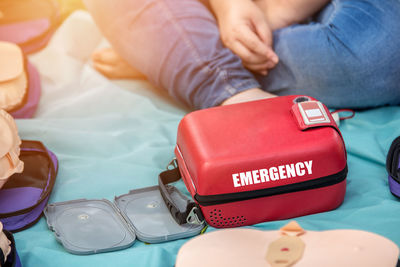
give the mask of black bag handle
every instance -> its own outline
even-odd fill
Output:
[[[187,223],[200,225],[204,223],[204,217],[201,211],[199,206],[192,200],[187,199],[180,191],[173,186],[167,184],[169,184],[178,181],[182,178],[181,177],[178,165],[176,159],[175,159],[167,166],[167,170],[160,173],[158,178],[159,188],[162,197],[172,216],[179,225],[185,224]],[[180,201],[175,201],[172,194],[177,193],[180,197]],[[169,168],[173,165],[173,169]]]
[[[389,175],[391,175],[393,179],[400,183],[400,170],[399,166],[400,154],[400,137],[399,135],[392,143],[388,152],[386,160],[386,168]]]

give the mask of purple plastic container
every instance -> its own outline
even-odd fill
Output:
[[[398,180],[399,177],[391,176],[389,173],[388,178],[389,185],[390,191],[391,191],[393,195],[400,198],[400,184]],[[398,164],[398,169],[400,169],[400,160]]]
[[[4,229],[14,232],[20,231],[30,227],[39,220],[46,205],[55,182],[58,168],[58,164],[57,157],[50,151],[39,141],[22,141],[20,158],[25,164],[23,173],[12,175],[0,191],[0,221],[3,223]]]

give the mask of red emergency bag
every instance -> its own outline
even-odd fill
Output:
[[[234,227],[254,224],[267,221],[284,219],[332,210],[338,207],[343,201],[345,193],[347,169],[345,145],[341,134],[330,112],[323,104],[308,96],[285,96],[262,100],[218,107],[193,112],[185,116],[179,124],[175,152],[177,166],[160,174],[159,179],[160,190],[173,216],[178,223],[200,223],[205,219],[212,227]],[[179,180],[181,176],[194,201],[177,204],[172,193],[176,191],[169,183]]]

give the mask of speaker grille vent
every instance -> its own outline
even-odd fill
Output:
[[[218,209],[214,209],[209,212],[209,220],[211,225],[215,227],[235,227],[242,226],[246,223],[247,219],[243,216],[239,215],[237,216],[225,217],[222,210]]]

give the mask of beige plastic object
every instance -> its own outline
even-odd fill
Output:
[[[16,45],[11,43],[5,42],[0,42],[0,109],[5,109],[3,110],[9,111],[15,108],[21,104],[27,91],[28,85],[27,75],[24,69],[24,64],[23,55],[21,49]]]
[[[15,173],[21,173],[23,170],[24,164],[19,158],[21,141],[18,135],[17,127],[13,118],[5,111],[0,109],[0,188],[6,183],[9,177]]]
[[[304,242],[301,240],[300,236],[304,234],[305,232],[299,225],[297,222],[293,221],[280,229],[281,233],[281,237],[271,243],[270,244],[267,251],[266,259],[272,267],[288,267],[299,261],[302,257],[304,252],[305,246]]]
[[[297,261],[289,265],[273,265],[276,266],[284,266],[307,267],[313,266],[336,267],[352,267],[356,266],[371,267],[395,267],[399,256],[399,248],[391,241],[379,235],[368,232],[356,230],[333,230],[320,232],[312,231],[307,231],[297,237],[305,244],[304,251]],[[226,266],[233,267],[241,267],[245,266],[260,267],[272,266],[267,259],[267,255],[271,244],[287,233],[284,229],[277,231],[263,231],[252,229],[226,229],[213,232],[199,236],[191,240],[182,246],[177,255],[176,267],[222,267]],[[281,249],[288,248],[284,245]],[[273,260],[280,260],[276,258]]]
[[[3,230],[3,226],[1,222],[0,223],[0,249],[3,251],[4,259],[5,257],[4,261],[8,260],[7,259],[7,256],[10,254],[11,250],[11,243],[8,239],[6,235],[4,234]]]

